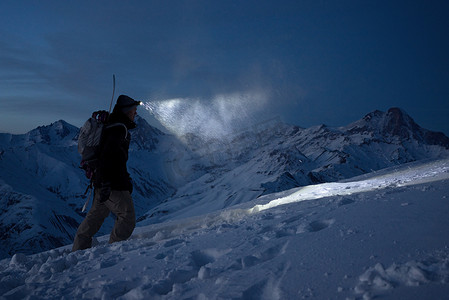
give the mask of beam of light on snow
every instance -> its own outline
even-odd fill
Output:
[[[384,189],[390,187],[399,187],[415,185],[445,179],[449,179],[449,160],[443,160],[422,165],[404,170],[386,174],[381,176],[377,176],[369,179],[351,182],[342,182],[326,183],[307,186],[300,188],[295,192],[287,196],[275,199],[265,204],[256,205],[247,211],[250,213],[255,213],[281,205],[308,200],[312,200],[334,196],[342,196]]]
[[[257,111],[260,111],[267,101],[267,97],[266,93],[258,91],[239,93],[218,95],[207,101],[203,99],[181,98],[158,100],[144,101],[143,107],[151,113],[164,127],[177,136],[181,137],[189,133],[193,133],[204,140],[217,139],[222,139],[244,126],[254,116]]]

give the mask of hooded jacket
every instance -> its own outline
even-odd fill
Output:
[[[106,186],[112,190],[127,190],[131,192],[133,188],[131,179],[127,169],[128,152],[131,136],[129,130],[135,128],[136,124],[127,117],[122,111],[114,108],[113,112],[109,117],[108,121],[103,131],[97,170],[95,175],[94,184],[96,188]]]

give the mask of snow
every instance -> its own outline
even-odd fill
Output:
[[[179,132],[174,135],[164,133],[151,126],[142,118],[136,118],[137,128],[133,130],[128,167],[134,186],[133,196],[137,217],[141,226],[182,219],[212,212],[250,201],[269,194],[321,182],[333,182],[412,161],[449,158],[449,138],[419,127],[403,112],[394,109],[395,113],[375,112],[346,128],[332,128],[322,125],[306,129],[282,123],[278,117],[259,122],[236,131],[229,136],[217,139],[213,133],[205,136],[193,133]],[[11,257],[14,253],[33,254],[52,249],[71,242],[78,226],[84,216],[81,211],[86,199],[85,190],[89,182],[79,168],[80,157],[77,151],[77,139],[80,129],[61,120],[47,126],[39,127],[23,135],[0,134],[0,238],[1,242],[0,259]],[[220,107],[234,111],[239,108],[226,101],[224,106],[214,106],[211,113],[224,126],[233,120],[220,113]],[[108,217],[99,234],[106,234],[112,229],[113,219]],[[386,127],[409,137],[405,138],[384,131]],[[187,118],[190,128],[197,128],[196,118]],[[194,100],[192,109],[200,104]],[[159,102],[161,110],[165,104]],[[324,189],[325,185],[314,188]],[[395,122],[401,119],[405,122]]]
[[[269,195],[244,203],[203,215],[190,211],[190,216],[136,228],[130,240],[109,245],[106,236],[99,237],[97,245],[85,251],[70,252],[71,245],[28,256],[16,252],[13,257],[0,261],[0,299],[272,299],[407,299],[446,299],[449,291],[449,159],[405,165],[372,173],[341,182],[313,185]]]

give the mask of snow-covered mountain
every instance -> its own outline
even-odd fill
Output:
[[[339,180],[356,176],[400,164],[425,159],[433,159],[449,157],[449,138],[442,134],[421,128],[401,109],[393,108],[385,112],[377,111],[370,113],[360,120],[347,126],[339,128],[332,128],[322,125],[304,129],[297,126],[284,124],[275,119],[254,126],[232,137],[227,141],[203,142],[194,136],[187,139],[187,145],[197,153],[203,153],[202,161],[208,168],[204,175],[182,187],[165,202],[150,210],[141,220],[143,224],[156,223],[165,220],[190,216],[192,205],[196,207],[196,212],[208,212],[248,201],[264,195],[306,185]],[[218,206],[213,207],[210,203]]]
[[[171,299],[175,300],[200,299],[274,299],[447,299],[449,292],[449,204],[449,159],[435,161],[410,163],[339,182],[316,184],[272,194],[208,214],[136,228],[130,240],[108,245],[108,235],[98,237],[99,244],[90,249],[70,253],[71,245],[28,256],[18,253],[12,257],[0,261],[0,299]]]
[[[432,132],[421,128],[402,110],[394,108],[386,112],[375,111],[356,122],[345,127],[333,128],[322,125],[306,129],[282,123],[275,119],[256,124],[247,129],[221,140],[205,140],[191,133],[180,138],[162,132],[151,126],[142,118],[137,118],[138,128],[132,131],[133,139],[128,167],[135,184],[134,199],[140,226],[207,213],[256,199],[261,196],[301,186],[344,179],[400,164],[425,159],[449,158],[449,140],[444,134]],[[86,179],[79,167],[79,157],[76,147],[76,141],[79,129],[63,121],[59,121],[47,126],[40,127],[23,135],[0,134],[0,235],[2,252],[0,258],[19,252],[34,253],[71,243],[78,224],[83,218],[81,208],[85,200]],[[101,233],[108,233],[112,224],[112,218],[102,227]]]
[[[77,151],[77,140],[79,129],[61,120],[47,126],[39,127],[23,135],[0,134],[0,206],[1,218],[0,223],[1,257],[20,251],[24,253],[33,253],[67,244],[71,242],[78,226],[84,216],[80,211],[86,199],[85,192],[89,182],[79,167],[80,157]],[[165,135],[158,130],[149,126],[143,119],[139,119],[139,129],[134,132],[135,138],[132,145],[133,157],[129,163],[129,168],[136,184],[134,195],[136,212],[140,216],[151,207],[174,193],[176,189],[167,178],[164,171],[165,161],[170,159],[171,155],[167,149],[181,147],[181,143],[171,136]],[[113,224],[112,218],[106,222],[103,231],[107,232]],[[158,150],[164,152],[162,156],[157,155]]]

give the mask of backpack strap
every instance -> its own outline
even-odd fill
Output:
[[[115,123],[108,125],[104,128],[108,129],[113,127],[122,126],[124,127],[125,131],[125,139],[127,138],[128,134],[128,130],[125,124],[121,123]]]

